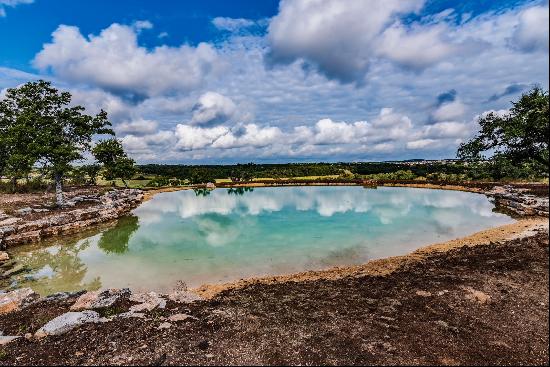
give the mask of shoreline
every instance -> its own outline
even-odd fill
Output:
[[[205,299],[212,299],[224,291],[241,289],[254,284],[270,284],[292,282],[306,282],[320,280],[335,280],[347,277],[355,277],[369,275],[383,276],[388,275],[397,270],[404,265],[421,260],[427,256],[436,252],[447,252],[457,248],[487,245],[492,243],[529,237],[538,230],[549,230],[548,218],[543,217],[521,218],[513,223],[495,227],[480,231],[467,236],[439,243],[431,243],[423,246],[405,255],[396,256],[374,259],[359,265],[341,266],[320,270],[315,270],[286,274],[266,276],[256,276],[225,283],[204,284],[190,290]]]
[[[102,292],[61,293],[47,297],[30,299],[19,308],[0,316],[0,327],[6,336],[0,336],[0,365],[339,365],[548,365],[548,230],[536,231],[532,225],[501,232],[501,238],[518,237],[500,242],[489,242],[484,246],[462,246],[445,249],[431,248],[421,259],[407,261],[392,271],[362,273],[352,276],[296,282],[252,283],[247,287],[227,290],[210,299],[199,299],[184,291],[166,296],[153,293],[135,294],[127,290],[110,290]]]
[[[256,283],[268,284],[290,282],[295,282],[338,279],[349,276],[357,276],[370,274],[381,275],[386,275],[396,270],[402,265],[418,260],[435,251],[448,251],[457,247],[482,245],[494,242],[513,239],[520,232],[519,237],[525,237],[520,233],[531,232],[537,228],[544,228],[548,231],[548,217],[540,216],[526,216],[508,212],[507,215],[513,218],[516,222],[483,230],[466,236],[440,243],[428,243],[407,254],[403,255],[374,259],[359,265],[340,266],[322,269],[275,275],[264,275],[254,276],[222,283],[205,283],[189,290],[203,297],[209,299],[226,290],[237,289]],[[434,189],[469,192],[491,196],[489,190],[479,187],[456,185],[439,185],[431,183],[385,183],[378,186],[385,187],[398,187],[428,189]],[[272,185],[264,183],[246,183],[217,187],[221,189],[232,187],[270,187],[293,186],[362,186],[355,183],[336,183],[332,185],[324,183],[311,183],[283,185],[279,184]],[[180,191],[193,189],[196,187],[165,187],[151,190],[140,190],[142,194],[140,204],[150,200],[159,193]],[[88,226],[72,229],[71,233],[89,231],[103,222],[93,226]],[[114,218],[113,222],[119,218]]]

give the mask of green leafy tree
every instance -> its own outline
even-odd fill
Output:
[[[548,172],[549,164],[549,151],[548,142],[550,137],[549,128],[549,93],[536,86],[527,93],[522,95],[518,102],[512,102],[512,107],[506,115],[502,116],[495,113],[491,113],[479,119],[480,130],[475,138],[460,146],[457,154],[459,158],[469,160],[479,160],[486,159],[488,154],[492,160],[502,162],[506,161],[515,166],[535,163],[538,167],[539,172]]]
[[[93,163],[95,164],[89,164],[81,166],[80,169],[88,178],[87,183],[92,185],[96,185],[97,183],[97,177],[98,177],[101,170],[101,165],[99,164]]]
[[[127,188],[128,187],[127,180],[131,179],[136,172],[134,160],[128,157],[124,151],[121,143],[116,139],[112,138],[112,139],[103,140],[96,144],[92,151],[95,158],[104,165],[104,175],[107,180],[114,180],[119,177]]]
[[[71,102],[71,95],[67,92],[60,92],[52,86],[50,82],[40,80],[36,82],[29,82],[20,87],[8,89],[5,98],[2,102],[0,117],[3,121],[1,126],[7,125],[7,139],[8,163],[11,167],[12,174],[16,174],[15,170],[24,171],[37,162],[43,165],[48,170],[55,181],[56,191],[56,201],[59,206],[64,205],[62,182],[64,177],[71,169],[72,162],[82,159],[82,153],[91,147],[92,137],[96,134],[113,134],[105,110],[94,116],[86,115],[82,106],[69,107]]]

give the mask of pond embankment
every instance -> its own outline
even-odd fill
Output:
[[[246,286],[224,290],[207,299],[199,299],[183,289],[170,295],[134,294],[127,290],[110,290],[103,292],[65,293],[39,299],[30,290],[20,291],[11,312],[0,315],[0,329],[5,333],[0,339],[0,364],[10,365],[65,364],[77,365],[98,364],[165,365],[191,364],[210,365],[245,364],[293,365],[300,364],[402,365],[548,365],[548,226],[541,229],[516,230],[516,238],[490,242],[483,246],[466,246],[430,251],[400,263],[384,273],[361,272],[341,277],[266,283],[261,281],[249,282]]]
[[[408,255],[372,261],[363,265],[275,277],[251,279],[224,285],[209,285],[190,291],[183,286],[170,294],[136,293],[124,289],[89,292],[63,293],[41,298],[29,289],[22,289],[0,295],[0,364],[12,365],[45,364],[128,364],[148,365],[193,364],[209,365],[230,364],[353,364],[446,365],[467,364],[484,365],[525,364],[548,365],[549,334],[548,196],[533,195],[528,189],[515,187],[492,187],[482,192],[494,198],[497,206],[512,213],[518,219],[516,223],[483,231],[467,237],[422,248]]]
[[[96,224],[114,220],[127,213],[139,205],[143,199],[143,191],[134,189],[114,190],[101,194],[93,194],[74,196],[66,202],[64,208],[59,209],[48,206],[35,205],[12,210],[10,214],[0,211],[0,249],[5,249],[17,245],[32,242],[36,242],[55,235],[77,232]]]

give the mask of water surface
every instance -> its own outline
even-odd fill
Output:
[[[128,287],[138,290],[168,291],[180,280],[194,287],[204,283],[224,282],[252,276],[280,274],[362,263],[371,259],[405,254],[425,244],[457,238],[488,228],[513,222],[508,216],[493,211],[494,206],[484,195],[454,191],[382,187],[377,189],[337,186],[325,186],[242,189],[190,190],[158,194],[110,227],[91,230],[74,237],[62,237],[48,242],[15,248],[9,252],[27,270],[9,279],[2,287],[29,286],[43,294],[61,291],[110,287]]]

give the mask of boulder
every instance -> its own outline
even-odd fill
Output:
[[[118,301],[125,297],[129,297],[131,293],[129,289],[125,288],[126,289],[109,289],[102,291],[90,291],[80,296],[74,304],[69,308],[74,311],[78,310],[91,309],[98,309],[110,307],[114,305]]]
[[[93,323],[100,322],[100,315],[94,311],[83,311],[81,312],[68,312],[57,317],[50,321],[38,330],[35,334],[35,338],[41,338],[50,335],[59,335],[67,332],[77,327],[86,323]]]
[[[28,288],[22,288],[10,292],[4,293],[0,293],[0,315],[3,314],[18,310],[26,304],[39,297],[32,289]]]

